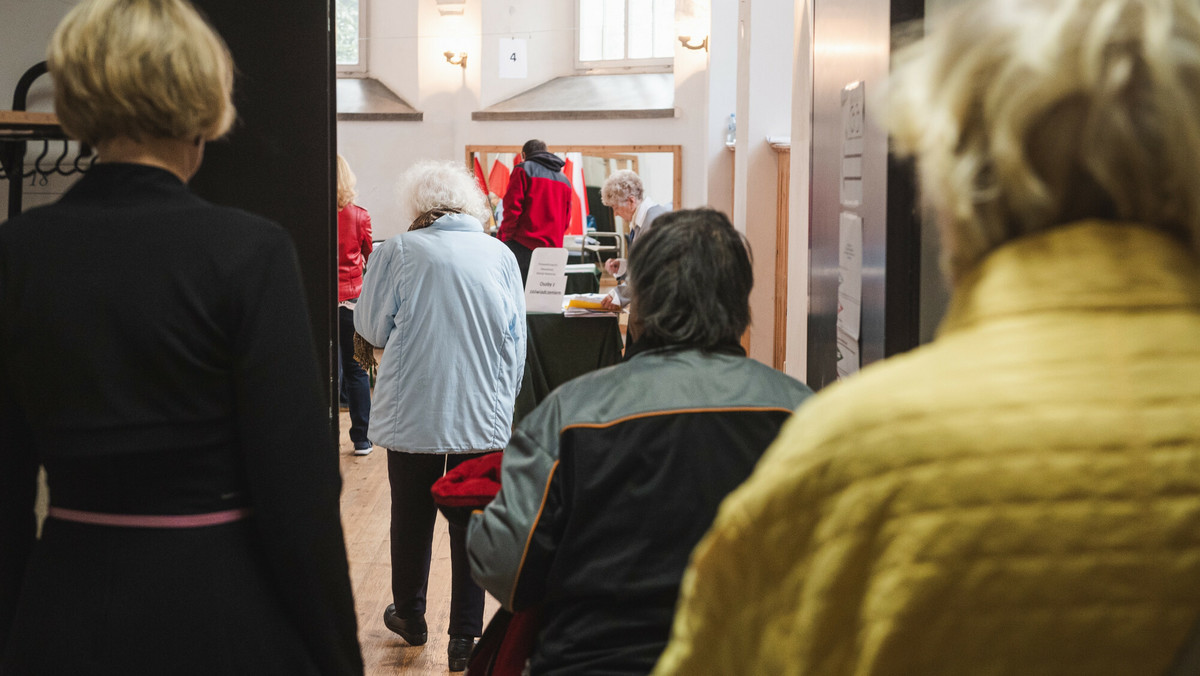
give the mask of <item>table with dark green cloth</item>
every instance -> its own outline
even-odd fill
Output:
[[[598,268],[591,271],[567,272],[567,281],[565,294],[579,294],[598,293],[601,274]]]
[[[526,361],[521,390],[514,405],[514,425],[530,412],[558,386],[578,376],[619,362],[622,355],[622,343],[617,316],[566,317],[558,313],[531,313],[526,316],[528,329]]]

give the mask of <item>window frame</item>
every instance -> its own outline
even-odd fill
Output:
[[[355,0],[358,5],[358,64],[337,64],[336,43],[336,32],[335,39],[334,59],[335,65],[336,77],[353,77],[364,78],[369,76],[368,63],[368,51],[365,47],[367,33],[369,26],[369,8],[371,4],[369,0]],[[336,31],[336,15],[334,21],[334,30]],[[336,13],[336,1],[332,4]]]
[[[573,49],[573,57],[576,70],[594,73],[617,72],[673,72],[674,55],[667,57],[636,59],[608,59],[584,61],[580,57],[580,37],[582,33],[581,20],[581,0],[573,2],[575,18],[575,37]],[[627,56],[629,48],[629,0],[623,0],[625,4],[625,28],[624,51]],[[673,20],[672,25],[673,38],[675,29]],[[679,0],[675,0],[676,6]]]

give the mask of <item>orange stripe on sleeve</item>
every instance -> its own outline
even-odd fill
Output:
[[[782,412],[790,415],[794,410],[788,408],[772,406],[764,406],[762,407],[716,407],[679,409],[639,413],[616,419],[612,421],[601,423],[577,423],[566,426],[559,431],[560,435],[568,430],[576,428],[601,429],[633,420],[652,417],[692,413],[721,412]]]

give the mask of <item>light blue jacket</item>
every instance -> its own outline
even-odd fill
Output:
[[[385,242],[372,254],[354,315],[356,330],[373,345],[384,347],[373,398],[368,436],[373,443],[392,450],[425,453],[460,453],[504,448],[509,440],[514,402],[521,383],[525,363],[526,335],[524,291],[515,257],[504,245],[484,232],[478,219],[465,214],[448,214],[425,229],[403,233]]]

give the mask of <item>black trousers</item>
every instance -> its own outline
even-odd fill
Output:
[[[516,258],[521,273],[523,285],[527,280],[533,250],[526,247],[515,240],[510,240],[503,243],[511,250]]]
[[[485,453],[452,454],[410,453],[388,450],[388,474],[391,492],[391,547],[393,600],[398,616],[404,618],[423,617],[425,613],[433,535],[437,509],[430,492],[432,484],[450,469],[465,461],[478,457]],[[453,635],[481,636],[483,627],[484,591],[472,580],[466,550],[466,527],[449,525],[452,577],[451,605],[448,633]]]

